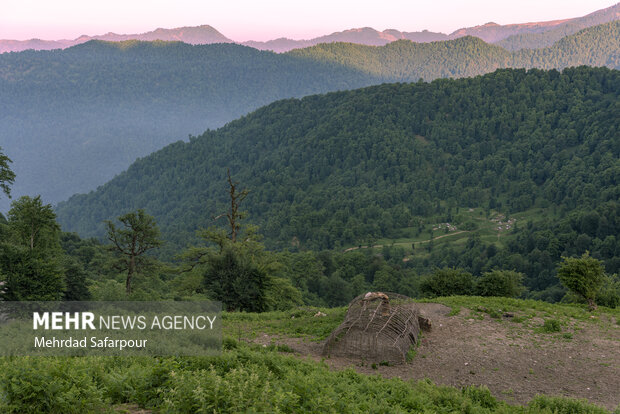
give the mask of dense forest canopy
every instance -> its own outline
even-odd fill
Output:
[[[131,41],[116,43],[94,41],[65,50],[0,54],[0,143],[14,161],[17,178],[14,188],[16,195],[36,193],[55,203],[77,192],[88,191],[112,178],[137,158],[148,154],[175,140],[219,126],[252,110],[278,99],[359,87],[381,82],[376,77],[334,64],[307,61],[232,44],[194,46],[178,42],[145,42]],[[1,200],[0,210],[7,210],[8,203]]]
[[[619,67],[619,22],[615,22],[586,29],[562,40],[550,48],[512,53],[474,37],[424,44],[400,41],[379,48],[342,43],[327,44],[280,55],[231,44],[193,46],[177,42],[149,42],[130,41],[118,43],[90,42],[64,50],[0,54],[0,144],[15,163],[14,195],[40,194],[49,202],[58,202],[77,192],[88,191],[112,178],[136,159],[179,139],[222,125],[261,106],[280,99],[362,87],[384,82],[428,80],[443,77],[475,76],[504,67],[560,68],[581,65]],[[0,199],[0,211],[8,211],[8,202]]]
[[[539,49],[524,49],[511,52],[499,46],[486,43],[477,37],[468,36],[446,42],[415,43],[404,40],[394,42],[382,47],[337,43],[322,44],[312,47],[290,51],[290,55],[305,57],[310,61],[318,61],[338,63],[378,76],[386,76],[399,81],[431,80],[440,77],[460,77],[473,76],[491,71],[497,68],[521,68],[562,69],[566,67],[584,65],[620,68],[620,20],[590,27],[572,35],[563,38],[551,46]]]
[[[299,250],[344,248],[386,237],[397,238],[426,222],[453,219],[461,208],[481,208],[511,214],[537,208],[555,213],[555,220],[535,220],[513,231],[514,239],[498,250],[471,236],[459,255],[447,248],[433,250],[425,263],[408,263],[422,270],[435,266],[459,266],[477,273],[502,265],[528,274],[528,284],[542,290],[553,283],[554,269],[561,255],[582,254],[586,249],[605,261],[607,272],[616,272],[620,264],[618,208],[620,196],[619,71],[584,67],[556,71],[501,70],[473,78],[404,84],[387,84],[357,90],[278,101],[215,131],[209,131],[187,142],[178,142],[134,163],[129,169],[93,193],[75,196],[58,206],[57,213],[63,228],[88,236],[102,236],[104,220],[133,209],[144,208],[157,218],[170,255],[193,240],[196,229],[212,225],[212,218],[226,211],[225,180],[227,167],[251,191],[244,202],[251,221],[259,225],[268,247]]]

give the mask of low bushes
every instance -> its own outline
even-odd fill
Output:
[[[425,297],[455,296],[464,295],[491,296],[516,297],[520,296],[525,290],[522,284],[524,275],[520,273],[512,271],[496,270],[484,273],[481,277],[475,277],[471,274],[462,270],[447,268],[445,269],[438,269],[430,275],[424,278],[420,284],[420,292]]]
[[[41,358],[16,357],[0,359],[0,413],[68,413],[111,412],[115,404],[132,403],[164,413],[184,413],[207,412],[223,413],[246,412],[299,412],[322,413],[377,412],[393,413],[416,412],[520,413],[604,413],[604,410],[582,401],[559,398],[537,397],[526,407],[514,407],[497,400],[486,387],[468,387],[461,390],[451,387],[437,386],[426,380],[414,382],[358,374],[352,370],[332,371],[324,365],[287,356],[262,347],[250,346],[227,339],[228,349],[220,357],[167,358],[127,358],[113,357]]]

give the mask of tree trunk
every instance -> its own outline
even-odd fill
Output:
[[[129,295],[131,292],[131,282],[133,275],[135,271],[135,256],[131,255],[128,269],[128,273],[126,281],[126,293]]]

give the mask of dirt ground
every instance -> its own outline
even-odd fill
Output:
[[[620,403],[620,326],[614,321],[602,324],[591,322],[573,322],[560,333],[545,333],[536,331],[535,326],[542,325],[542,320],[531,319],[528,324],[513,322],[510,314],[494,320],[484,313],[484,320],[478,319],[479,315],[464,309],[457,315],[449,316],[450,308],[439,304],[418,304],[420,312],[432,320],[432,331],[423,333],[416,355],[411,362],[401,365],[387,366],[364,364],[359,360],[351,360],[340,358],[325,358],[321,355],[322,343],[305,339],[259,335],[254,342],[267,344],[272,342],[289,345],[299,357],[308,357],[318,361],[323,360],[334,369],[350,367],[361,373],[406,379],[430,379],[437,384],[459,387],[470,385],[486,385],[496,397],[512,404],[526,404],[537,394],[583,398],[613,411]]]

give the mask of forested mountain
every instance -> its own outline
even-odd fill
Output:
[[[541,48],[550,46],[564,37],[575,33],[585,28],[613,21],[620,19],[620,2],[616,5],[600,10],[579,18],[558,21],[557,24],[550,24],[541,28],[532,28],[520,31],[495,42],[497,45],[510,50],[517,50],[526,48],[531,49]]]
[[[516,67],[536,67],[545,69],[560,68],[579,65],[598,66],[606,66],[612,68],[620,68],[620,21],[616,21],[584,29],[573,35],[565,37],[550,47],[532,50],[523,49],[513,53],[513,63],[509,66]]]
[[[473,76],[504,67],[526,67],[559,68],[583,64],[619,67],[620,23],[616,22],[588,29],[564,39],[550,48],[511,53],[472,37],[426,44],[398,41],[380,48],[340,43],[318,46],[280,55],[231,44],[196,46],[178,43],[128,41],[120,43],[91,42],[61,51],[0,54],[0,143],[13,162],[17,174],[14,195],[41,194],[46,202],[57,202],[77,192],[88,191],[110,179],[136,159],[180,138],[216,127],[274,100],[366,86],[383,82],[429,80],[441,77]],[[0,211],[8,210],[8,203],[3,199]]]
[[[469,36],[446,42],[416,43],[405,41],[397,41],[382,47],[377,47],[339,43],[323,44],[308,48],[291,51],[290,55],[304,57],[311,61],[319,61],[336,63],[355,68],[366,73],[402,81],[409,81],[419,79],[430,80],[440,77],[456,77],[473,76],[499,68],[512,67],[536,68],[548,69],[582,65],[620,67],[620,20],[585,29],[558,42],[551,47],[533,50],[525,49],[514,52],[510,52],[500,47],[486,43],[478,38]]]
[[[41,194],[46,202],[57,202],[77,192],[88,191],[106,182],[136,159],[158,149],[171,142],[219,126],[254,109],[279,99],[337,90],[354,88],[381,82],[378,78],[338,65],[304,60],[291,56],[281,55],[232,44],[193,46],[184,43],[142,42],[133,41],[114,43],[94,41],[65,50],[0,54],[0,144],[11,159],[17,176],[13,195]],[[8,211],[7,199],[2,199],[0,211]]]
[[[544,22],[499,25],[492,22],[484,25],[468,28],[460,29],[450,34],[450,39],[462,36],[476,36],[489,43],[495,43],[510,50],[517,50],[523,48],[538,48],[550,46],[556,41],[564,37],[572,34],[582,29],[620,19],[620,2],[610,7],[594,12],[582,17]]]
[[[191,241],[197,228],[210,226],[212,217],[226,211],[226,168],[230,168],[236,180],[251,190],[244,204],[252,221],[259,225],[270,247],[328,249],[360,244],[383,236],[399,237],[406,228],[419,226],[428,216],[451,216],[457,206],[493,208],[509,214],[537,207],[554,210],[559,218],[520,229],[526,242],[514,244],[513,250],[486,255],[486,247],[474,239],[467,247],[474,252],[436,257],[435,265],[458,265],[478,271],[500,259],[504,268],[514,267],[536,277],[542,272],[548,274],[563,253],[589,249],[606,260],[609,272],[617,271],[620,261],[618,201],[620,197],[620,134],[618,130],[620,73],[610,69],[581,67],[557,71],[502,70],[474,78],[376,86],[358,90],[276,102],[215,131],[208,131],[188,143],[178,142],[134,163],[129,169],[93,193],[75,196],[58,206],[57,213],[63,228],[87,236],[101,236],[104,220],[135,208],[144,208],[157,218],[171,253]],[[533,250],[548,259],[526,260]]]

